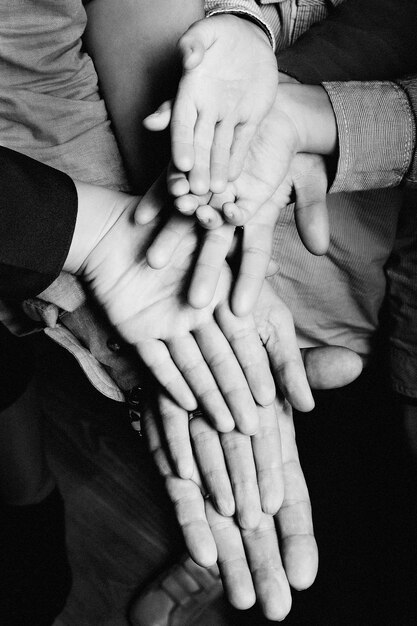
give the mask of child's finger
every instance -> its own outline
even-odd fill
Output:
[[[213,32],[204,19],[198,21],[191,25],[189,29],[182,35],[178,42],[178,47],[182,56],[183,68],[188,71],[194,69],[200,64],[203,59],[205,53],[213,43]]]
[[[172,162],[168,165],[167,174],[167,188],[170,195],[176,197],[186,196],[189,192],[189,185],[188,180],[184,172],[177,169]]]
[[[214,135],[215,121],[209,117],[199,116],[195,126],[194,139],[194,164],[189,173],[188,178],[191,192],[197,195],[202,195],[208,193],[210,189],[210,163],[211,151]]]
[[[257,127],[253,124],[245,123],[236,126],[232,145],[229,166],[229,173],[228,177],[229,181],[236,180],[242,171],[246,156],[248,152],[250,143]]]
[[[188,194],[181,197],[175,199],[174,205],[179,212],[186,216],[193,215],[199,207],[199,197],[192,194]]]
[[[192,169],[194,162],[194,129],[197,119],[197,112],[193,104],[186,98],[182,96],[181,86],[173,107],[170,129],[171,133],[171,145],[172,159],[174,164],[180,171],[187,172]]]
[[[167,100],[161,104],[159,108],[153,113],[144,118],[143,124],[148,130],[153,131],[161,131],[166,129],[170,123],[172,111],[172,100]]]
[[[230,154],[234,133],[234,127],[230,124],[222,122],[217,124],[215,131],[211,153],[210,172],[210,190],[214,193],[224,193],[228,180]]]
[[[256,211],[258,207],[254,207],[254,211],[249,211],[249,210],[233,202],[228,202],[223,205],[223,214],[227,222],[236,226],[242,226],[247,223]]]
[[[328,213],[326,204],[327,176],[324,160],[316,155],[302,155],[308,160],[310,167],[294,178],[294,186],[296,198],[294,217],[300,237],[307,249],[315,255],[324,255],[329,247],[329,228]]]
[[[186,33],[178,42],[178,47],[182,56],[183,69],[187,71],[195,69],[202,61],[206,50],[201,40],[194,36],[190,33]]]
[[[212,230],[221,227],[224,221],[220,212],[209,205],[199,206],[196,212],[196,216],[201,225],[208,230]]]

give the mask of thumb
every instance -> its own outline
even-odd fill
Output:
[[[165,130],[169,125],[171,119],[172,109],[172,100],[167,100],[161,104],[157,110],[143,119],[143,124],[146,129],[155,132]]]
[[[354,381],[360,374],[363,367],[363,363],[361,357],[350,349],[338,346],[330,346],[328,347],[306,348],[301,350],[308,381],[311,387],[315,389],[329,389],[342,387]]]
[[[293,182],[296,199],[294,213],[297,230],[304,245],[312,254],[319,255],[325,254],[329,245],[329,228],[328,213],[326,203],[327,181],[327,173],[323,158],[317,155],[299,155],[308,167],[304,167],[294,178]]]
[[[190,29],[178,42],[178,47],[182,58],[183,70],[188,71],[195,69],[202,61],[206,51],[206,47],[200,37],[196,36]]]

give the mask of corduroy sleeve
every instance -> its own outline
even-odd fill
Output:
[[[339,154],[337,170],[330,192],[364,190],[397,186],[401,183],[409,170],[415,150],[416,127],[415,120],[407,95],[401,87],[393,82],[376,81],[372,82],[360,81],[323,83],[331,102],[336,118],[338,132]]]

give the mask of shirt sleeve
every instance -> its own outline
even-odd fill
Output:
[[[61,172],[7,148],[0,147],[0,214],[1,218],[0,239],[0,295],[20,299],[35,295],[45,289],[59,274],[69,251],[76,221],[78,200],[75,186],[71,178]]]
[[[417,56],[417,39],[416,35],[417,11],[417,3],[412,0],[348,0],[332,10],[326,19],[314,25],[289,48],[278,53],[277,57],[279,69],[308,84],[318,84],[325,81],[372,80],[391,80],[415,72],[415,60]]]
[[[416,143],[416,126],[412,106],[406,91],[398,84],[391,82],[328,82],[323,84],[331,102],[335,114],[338,131],[339,153],[336,173],[330,192],[364,190],[398,186],[407,176],[413,178],[413,166]]]
[[[266,33],[274,50],[276,46],[276,31],[279,26],[278,16],[274,4],[271,0],[262,0],[258,1],[252,0],[205,0],[204,5],[206,17],[210,17],[219,14],[229,13],[242,16],[252,20],[260,26]]]

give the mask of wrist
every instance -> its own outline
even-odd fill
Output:
[[[297,131],[298,139],[298,152],[306,152],[325,155],[334,154],[337,148],[337,127],[334,112],[330,101],[323,87],[289,83],[281,83],[278,89],[277,103],[280,108],[286,113],[293,123]]]
[[[206,19],[215,20],[221,20],[224,22],[230,22],[231,25],[241,28],[242,24],[241,25],[242,19],[248,30],[249,30],[257,37],[261,39],[274,51],[275,43],[272,33],[267,26],[253,15],[242,11],[230,10],[232,11],[215,13],[208,15]]]
[[[83,266],[87,258],[115,223],[130,204],[137,205],[137,199],[122,193],[102,187],[81,182],[74,181],[78,198],[78,208],[76,222],[70,249],[63,267],[64,271],[75,274],[81,274]]]

